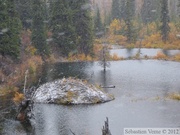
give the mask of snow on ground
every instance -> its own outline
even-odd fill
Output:
[[[68,79],[65,78],[61,79],[60,79],[53,82],[49,82],[40,86],[36,91],[33,97],[33,99],[35,102],[42,103],[47,103],[66,104],[88,104],[101,103],[113,100],[114,98],[113,96],[104,92],[93,85],[88,84],[88,83],[78,79],[66,78]]]

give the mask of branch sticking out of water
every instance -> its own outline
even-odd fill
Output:
[[[106,117],[105,126],[103,126],[102,133],[102,135],[112,135],[109,129],[109,124],[108,117]]]
[[[73,133],[71,129],[69,129],[72,134],[75,135],[76,135],[74,132]]]

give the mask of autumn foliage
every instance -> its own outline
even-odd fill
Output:
[[[138,22],[138,20],[133,20],[132,24],[133,22],[134,29],[136,29],[135,33],[136,37],[136,42],[129,44],[127,41],[127,37],[125,36],[126,28],[125,24],[123,20],[114,19],[111,23],[108,31],[106,34],[106,38],[104,38],[98,39],[110,44],[115,44],[130,48],[136,47],[149,48],[154,48],[173,49],[180,49],[180,38],[177,36],[180,35],[180,27],[179,23],[174,22],[170,22],[169,24],[170,28],[170,32],[169,33],[167,42],[165,44],[162,40],[162,37],[160,31],[160,27],[161,23],[159,22],[158,21],[145,24]]]
[[[24,97],[25,98],[23,94],[16,91],[14,95],[14,96],[13,100],[15,104],[19,104],[23,99],[24,101]]]
[[[3,66],[4,64],[6,68],[5,68],[2,66],[0,70],[0,85],[1,83],[0,91],[3,91],[4,93],[10,91],[18,91],[24,84],[24,80],[25,72],[28,71],[28,85],[36,81],[37,77],[37,73],[40,69],[40,68],[43,63],[41,56],[35,55],[36,51],[36,49],[31,45],[30,38],[31,33],[28,29],[27,31],[23,31],[21,36],[22,38],[22,45],[20,60],[16,62],[14,62],[7,58],[5,59],[0,59],[2,60],[1,62]],[[18,96],[17,94],[16,92],[16,96]]]

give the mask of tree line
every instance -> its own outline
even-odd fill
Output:
[[[20,54],[21,44],[21,39],[20,34],[22,30],[31,30],[31,44],[37,49],[36,53],[44,57],[50,55],[52,45],[61,55],[68,56],[69,53],[84,53],[85,55],[92,54],[93,44],[93,22],[91,8],[89,0],[31,0],[0,0],[0,52],[2,56],[10,56],[14,58],[18,58]],[[48,37],[48,32],[51,33],[51,37]]]
[[[53,52],[52,47],[60,54],[64,56],[68,56],[70,54],[83,53],[86,55],[93,55],[93,37],[100,37],[106,33],[106,29],[110,24],[113,20],[118,19],[125,23],[123,31],[116,31],[115,34],[121,34],[127,37],[127,42],[131,43],[135,42],[138,38],[138,32],[141,27],[141,23],[147,25],[147,34],[148,32],[148,25],[152,22],[157,22],[158,26],[160,23],[159,30],[161,31],[162,39],[165,43],[168,39],[168,36],[170,29],[169,25],[170,17],[169,17],[168,0],[144,0],[140,13],[135,14],[135,0],[112,0],[112,9],[111,13],[104,12],[103,18],[102,20],[102,15],[97,5],[94,7],[94,11],[92,11],[92,7],[89,0],[21,0],[0,0],[0,52],[1,56],[10,56],[14,58],[19,58],[22,47],[21,39],[20,35],[23,30],[31,30],[31,44],[37,49],[36,53],[44,57],[47,56]],[[134,28],[134,21],[138,22],[139,24],[138,28]],[[180,0],[178,6],[176,7],[180,8]]]
[[[140,12],[137,12],[135,8],[136,6],[135,0],[112,0],[112,4],[111,13],[107,16],[108,15],[104,15],[105,17],[103,18],[109,18],[109,20],[104,19],[104,24],[108,24],[107,26],[114,20],[116,19],[121,21],[122,23],[124,20],[125,24],[124,28],[125,27],[124,31],[120,31],[115,33],[116,34],[120,34],[127,37],[127,42],[132,43],[136,41],[138,37],[138,32],[141,28],[141,24],[143,24],[147,26],[147,28],[150,23],[154,22],[158,25],[159,29],[160,32],[161,30],[162,39],[165,44],[168,39],[168,35],[170,31],[169,22],[170,22],[169,9],[168,0],[144,0],[141,8]],[[177,7],[179,10],[177,11],[180,11],[180,1],[178,1]],[[102,19],[99,24],[99,25],[95,25],[99,28],[99,26],[101,26],[102,22]],[[139,26],[137,27],[134,26],[134,23],[137,22]],[[175,20],[177,18],[170,17]],[[147,34],[148,32],[148,27],[147,29]],[[98,18],[98,15],[95,16]],[[102,25],[102,26],[106,26],[104,25]],[[100,19],[95,19],[98,20]]]

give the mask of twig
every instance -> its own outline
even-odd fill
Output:
[[[74,132],[73,133],[71,129],[69,129],[72,134],[75,135],[76,135]]]
[[[25,75],[25,76],[24,89],[23,90],[25,96],[26,90],[26,86],[27,80],[28,70],[26,70]]]

